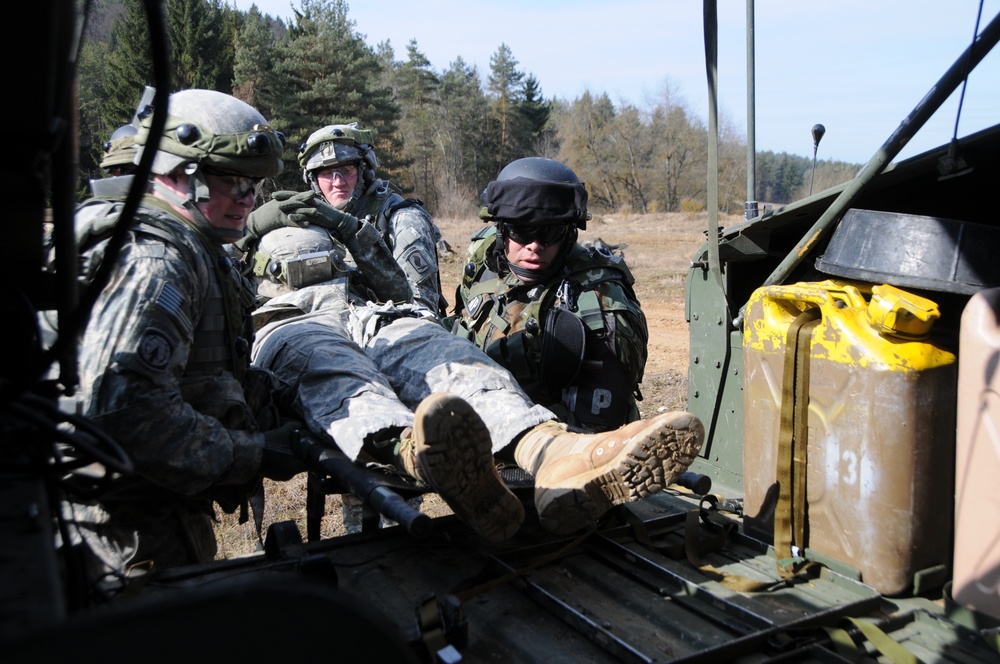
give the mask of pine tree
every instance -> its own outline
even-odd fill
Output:
[[[439,119],[436,124],[444,157],[442,175],[444,183],[442,187],[447,191],[447,206],[449,210],[458,209],[466,202],[471,206],[477,201],[478,193],[497,173],[496,161],[487,148],[491,137],[488,133],[487,114],[488,104],[477,68],[458,57],[441,77],[440,100],[438,107]]]
[[[543,146],[550,144],[554,133],[548,123],[551,113],[551,104],[544,100],[539,82],[533,74],[528,74],[524,80],[522,96],[519,112],[524,121],[525,144],[520,147],[523,154],[540,155],[543,150]]]
[[[397,87],[395,97],[400,104],[402,112],[400,120],[400,138],[404,149],[412,162],[409,172],[409,179],[413,184],[418,196],[433,209],[437,206],[439,193],[437,188],[435,159],[437,130],[436,125],[438,91],[441,83],[431,67],[431,63],[419,49],[416,40],[411,40],[407,46],[407,60],[396,69],[395,79]]]
[[[524,124],[519,111],[520,105],[524,100],[524,91],[522,83],[525,74],[517,69],[519,63],[513,56],[511,49],[502,42],[497,51],[491,56],[490,63],[491,68],[487,83],[490,102],[490,113],[496,133],[495,172],[500,170],[524,149]]]
[[[314,131],[328,124],[358,121],[363,128],[373,129],[376,137],[376,150],[384,172],[391,176],[403,160],[403,154],[395,139],[400,108],[391,97],[391,89],[379,84],[382,70],[376,54],[354,30],[354,22],[347,18],[347,4],[342,0],[303,0],[289,33],[289,43],[281,51],[275,70],[284,81],[286,88],[275,101],[273,123],[288,135],[289,145],[300,145]]]
[[[173,90],[194,88],[218,90],[227,93],[231,92],[233,64],[232,51],[223,28],[223,16],[218,0],[168,0],[165,4],[170,42],[170,56],[173,69]]]
[[[134,114],[137,103],[145,86],[154,84],[154,79],[147,21],[142,0],[124,0],[125,10],[118,18],[112,27],[106,63],[106,72],[103,88],[103,97],[100,101],[100,115],[106,127],[116,128],[130,121]]]

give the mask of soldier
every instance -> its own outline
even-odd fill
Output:
[[[632,287],[634,280],[624,260],[604,248],[587,248],[577,243],[578,232],[592,216],[587,211],[587,190],[570,168],[555,160],[533,157],[513,161],[483,190],[481,219],[493,223],[474,236],[455,307],[454,332],[471,340],[511,372],[534,401],[552,409],[564,421],[590,431],[608,430],[639,418],[637,398],[647,356],[648,331],[645,318]]]
[[[100,165],[110,176],[114,177],[133,174],[136,170],[135,155],[138,147],[135,142],[135,136],[138,130],[133,124],[126,124],[115,130],[110,137],[102,146],[104,152]]]
[[[309,191],[300,193],[281,191],[275,193],[272,200],[255,213],[250,228],[251,234],[259,236],[271,229],[305,221],[315,214],[313,201],[317,199],[324,201],[341,213],[338,218],[339,236],[350,250],[349,261],[360,249],[358,241],[370,251],[377,232],[391,256],[402,268],[411,289],[414,301],[436,315],[444,315],[446,304],[441,293],[436,245],[441,238],[440,231],[418,199],[403,199],[390,182],[376,177],[375,170],[379,165],[372,143],[372,131],[360,129],[357,123],[326,126],[314,132],[299,149],[298,157],[303,179],[310,187]]]
[[[213,497],[232,512],[263,474],[285,480],[302,467],[286,453],[293,426],[258,420],[256,411],[267,403],[268,390],[258,390],[260,371],[248,371],[252,329],[248,314],[255,300],[251,284],[242,278],[222,246],[242,237],[259,185],[282,170],[283,139],[254,108],[226,94],[205,90],[186,90],[170,95],[166,126],[154,160],[149,187],[118,255],[106,255],[107,239],[121,209],[121,202],[107,202],[104,215],[77,215],[77,229],[88,277],[104,261],[113,261],[110,279],[96,302],[83,335],[80,358],[82,412],[122,446],[134,462],[135,475],[109,477],[100,496],[72,495],[65,508],[71,544],[83,543],[90,571],[121,579],[129,565],[150,560],[157,568],[213,560],[215,553]],[[149,134],[150,114],[146,115],[136,138],[138,164]]]
[[[314,202],[313,224],[306,228],[286,227],[265,233],[253,255],[259,295],[269,300],[253,314],[258,327],[253,364],[273,372],[279,383],[277,402],[297,415],[314,431],[356,461],[363,452],[431,486],[462,519],[487,539],[498,542],[515,535],[524,517],[522,504],[499,479],[493,455],[514,460],[535,477],[535,505],[542,525],[555,534],[568,534],[590,526],[615,504],[646,497],[674,481],[695,458],[703,438],[702,424],[689,413],[669,413],[606,433],[588,435],[569,433],[547,408],[533,404],[511,375],[472,344],[451,334],[419,304],[380,304],[394,279],[406,286],[400,267],[387,268],[382,280],[360,279],[370,267],[363,256],[348,266],[336,222],[338,212],[322,202]]]

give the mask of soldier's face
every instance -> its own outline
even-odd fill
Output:
[[[242,187],[234,185],[234,177],[205,174],[205,178],[210,190],[210,199],[206,202],[198,202],[197,207],[213,227],[241,232],[245,229],[248,217],[255,204],[255,195],[256,187]]]
[[[319,187],[328,203],[335,207],[349,200],[359,180],[358,166],[354,164],[346,164],[340,166],[324,169],[317,173],[317,180]]]
[[[245,229],[248,217],[255,204],[255,189],[251,188],[247,190],[242,187],[234,187],[232,178],[205,175],[209,187],[210,197],[208,201],[199,202],[195,205],[206,218],[211,226],[221,229],[231,229],[240,233]],[[170,190],[182,200],[188,196],[191,176],[179,170],[167,175],[158,175],[154,177],[158,184]],[[190,219],[190,213],[185,209],[170,200],[171,206],[183,217]],[[154,196],[164,198],[158,191],[154,190]]]
[[[523,244],[508,235],[505,239],[504,247],[506,256],[509,263],[518,267],[534,270],[542,270],[550,266],[558,255],[561,245],[560,241],[550,244],[543,244],[536,238],[530,239],[527,244]],[[530,278],[520,277],[522,281],[529,283],[535,280]]]

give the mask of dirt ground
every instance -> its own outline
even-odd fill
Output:
[[[662,215],[624,215],[596,216],[580,234],[580,242],[601,240],[622,252],[636,279],[636,290],[646,316],[650,334],[647,364],[640,390],[644,397],[639,407],[644,417],[666,410],[685,409],[687,401],[688,328],[684,317],[685,280],[688,268],[705,238],[707,214],[690,215],[677,213]],[[454,304],[454,291],[460,279],[470,236],[483,226],[478,219],[437,219],[448,248],[440,256],[443,289],[450,304]],[[264,529],[272,522],[294,519],[305,537],[305,475],[300,475],[292,481],[280,484],[267,481]],[[254,552],[257,539],[251,523],[239,525],[235,515],[223,515],[216,530],[220,543],[219,557],[229,557]],[[329,496],[322,526],[323,537],[344,533],[339,497]],[[424,501],[423,510],[433,514],[448,510],[432,495]],[[734,220],[719,220],[724,226]]]

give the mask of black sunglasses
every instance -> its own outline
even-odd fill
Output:
[[[537,242],[542,245],[552,245],[561,242],[567,235],[571,227],[564,224],[559,225],[537,226],[507,226],[506,233],[510,239],[522,245],[527,245],[533,242]]]

